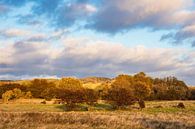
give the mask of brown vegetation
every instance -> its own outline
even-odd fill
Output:
[[[9,98],[6,100],[16,99],[21,97],[13,97],[12,93],[14,89],[18,89],[22,93],[31,93],[33,98],[40,98],[48,100],[58,99],[62,101],[59,103],[64,103],[72,106],[73,105],[80,103],[94,104],[99,100],[103,100],[113,104],[117,107],[122,107],[130,105],[136,102],[141,102],[145,100],[180,100],[193,99],[194,91],[191,87],[190,91],[186,84],[182,81],[174,77],[168,77],[163,79],[155,78],[154,79],[148,76],[145,73],[141,72],[132,76],[130,75],[120,75],[113,79],[97,77],[92,77],[81,79],[72,78],[52,79],[36,79],[27,81],[7,82],[2,82],[0,88],[0,97],[3,97],[3,93],[5,98]],[[98,86],[94,89],[88,88],[83,86],[83,83],[98,83]],[[146,107],[142,105],[140,105],[140,108]]]
[[[195,125],[195,121],[192,121],[195,119],[194,115],[188,115],[188,116],[181,114],[163,114],[163,113],[156,115],[149,114],[130,112],[80,112],[58,113],[49,113],[43,112],[45,113],[33,112],[0,112],[0,128],[7,129],[13,128],[16,129],[36,129],[40,128],[49,129],[75,129],[79,128],[86,129],[122,129],[176,129],[174,128],[181,129],[194,129]]]

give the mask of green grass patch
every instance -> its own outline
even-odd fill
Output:
[[[151,114],[164,113],[175,113],[182,112],[186,109],[173,108],[175,107],[171,107],[169,108],[147,108],[142,110],[145,112]]]

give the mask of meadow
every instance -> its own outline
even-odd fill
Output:
[[[140,107],[136,104],[126,107],[128,108],[122,109],[114,110],[112,106],[108,104],[101,103],[95,104],[90,106],[86,104],[78,105],[79,109],[78,111],[66,111],[66,106],[62,104],[41,104],[37,103],[41,100],[34,100],[35,103],[24,103],[14,102],[7,104],[0,104],[0,129],[8,129],[12,128],[17,129],[70,129],[82,128],[83,129],[116,129],[195,129],[195,101],[146,101],[146,108],[141,110],[137,108]],[[175,107],[179,102],[183,102],[186,108],[182,109]],[[88,107],[88,111],[83,110],[83,107]]]
[[[195,112],[194,89],[190,88],[183,82],[174,77],[170,77],[161,79],[157,78],[152,78],[141,72],[135,75],[120,75],[113,79],[97,77],[92,77],[80,79],[67,77],[68,78],[54,79],[41,79],[25,80],[4,82],[0,83],[0,129],[195,129]]]

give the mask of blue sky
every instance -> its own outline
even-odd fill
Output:
[[[152,76],[158,77],[171,76],[175,76],[183,80],[190,85],[195,85],[195,54],[194,50],[195,44],[195,19],[194,0],[165,0],[161,1],[151,0],[54,0],[0,0],[0,79],[22,79],[38,77],[53,77],[74,76],[78,77],[93,76],[100,76],[113,77],[120,73],[133,74],[137,72],[143,71]]]

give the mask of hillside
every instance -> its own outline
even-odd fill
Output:
[[[86,83],[100,83],[111,82],[112,79],[104,77],[97,77],[93,76],[95,77],[87,77],[79,79],[85,84]]]

